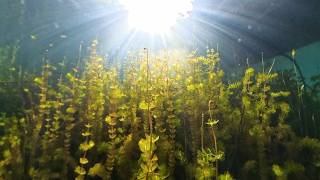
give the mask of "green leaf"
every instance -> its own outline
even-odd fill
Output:
[[[107,124],[111,124],[112,120],[113,119],[109,116],[108,115],[105,119],[105,121]]]
[[[89,169],[88,175],[92,176],[95,177],[93,176],[98,176],[102,178],[102,179],[106,179],[105,178],[107,175],[107,173],[104,167],[101,163],[96,163],[93,167]]]
[[[212,127],[218,124],[219,120],[217,120],[209,119],[207,123],[207,125],[211,126]]]
[[[149,151],[150,149],[150,143],[148,143],[145,139],[141,139],[138,144],[139,144],[139,146],[140,150],[144,153]]]
[[[190,85],[188,85],[187,88],[188,91],[194,91],[195,90],[195,86],[192,84]]]
[[[280,166],[275,164],[275,165],[272,166],[272,169],[274,173],[277,177],[281,177],[285,174],[284,173],[281,167]]]
[[[250,68],[247,69],[245,73],[245,76],[253,76],[255,71],[254,69],[250,67]]]
[[[78,166],[75,168],[75,172],[80,175],[85,175],[86,174],[86,170],[82,167]]]
[[[95,143],[91,140],[89,142],[85,142],[81,144],[80,145],[80,150],[85,151],[87,151],[94,147]]]
[[[227,172],[223,174],[218,177],[218,180],[233,180],[233,177],[229,174],[231,173]]]
[[[73,107],[68,107],[66,111],[67,113],[74,114],[76,111],[77,110]]]
[[[124,96],[124,95],[121,91],[120,89],[116,88],[113,90],[112,91],[112,97],[115,98],[120,98]]]
[[[42,78],[38,77],[37,76],[34,80],[34,83],[37,85],[41,85],[43,82]]]
[[[228,88],[231,89],[236,89],[240,87],[241,83],[240,82],[236,82],[236,83],[229,84]]]
[[[147,110],[148,108],[148,104],[144,101],[143,101],[139,104],[139,108],[143,110]]]
[[[153,136],[151,139],[151,136],[147,136],[146,139],[141,139],[138,144],[141,151],[145,153],[150,151],[154,151],[156,146],[155,147],[155,143],[159,138],[159,136],[155,136],[157,137]],[[150,141],[153,141],[151,142],[152,146],[152,150],[150,146]]]
[[[91,128],[93,126],[89,123],[84,126],[87,128]]]
[[[85,132],[84,133],[83,131],[82,136],[86,137],[92,135],[92,133],[88,131]]]
[[[85,158],[80,158],[80,164],[84,164],[83,165],[88,163],[90,161],[88,159],[84,157]]]
[[[291,54],[292,58],[295,59],[296,54],[296,50],[294,49],[292,49]]]

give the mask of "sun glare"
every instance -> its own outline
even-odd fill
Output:
[[[177,20],[182,19],[188,17],[192,9],[192,0],[120,0],[121,4],[123,4],[128,11],[129,15],[128,19],[130,28],[133,28],[142,31],[150,33],[165,33],[169,31],[172,26],[176,24]]]

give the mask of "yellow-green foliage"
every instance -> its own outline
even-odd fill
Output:
[[[215,162],[221,159],[223,154],[221,152],[217,154],[216,154],[209,149],[204,149],[200,151],[198,151],[197,156],[197,164],[195,178],[198,179],[202,180],[207,179],[212,179],[215,175],[216,171],[215,170]]]
[[[96,54],[96,50],[97,42],[93,42],[91,48],[92,48],[90,57],[87,63],[83,78],[85,87],[84,92],[84,106],[80,113],[82,115],[81,119],[84,124],[84,128],[81,134],[84,140],[79,147],[80,151],[82,151],[82,155],[79,159],[80,165],[75,168],[75,172],[78,174],[77,179],[83,179],[87,173],[86,166],[88,166],[89,161],[88,156],[89,151],[95,146],[95,144],[100,142],[100,136],[99,132],[101,131],[103,119],[103,115],[105,106],[104,81],[104,74],[103,59]]]
[[[68,72],[56,68],[44,61],[42,74],[33,78],[33,84],[23,88],[26,104],[23,113],[15,117],[1,116],[0,128],[3,133],[0,143],[0,179],[20,179],[25,176],[31,179],[89,179],[93,178],[110,179],[172,179],[176,178],[203,179],[233,179],[229,173],[222,174],[218,172],[227,169],[238,178],[248,179],[255,178],[266,179],[273,176],[280,178],[296,174],[303,177],[302,172],[309,171],[316,175],[319,171],[319,141],[305,139],[301,141],[295,135],[285,120],[291,108],[284,100],[290,93],[273,88],[272,83],[278,77],[276,73],[255,72],[254,68],[248,68],[238,81],[226,83],[224,71],[220,67],[219,53],[209,49],[206,56],[195,55],[175,57],[168,54],[155,56],[146,49],[139,55],[130,57],[122,67],[105,67],[107,59],[103,59],[97,52],[97,41],[91,45],[91,51],[83,70],[76,66]],[[300,154],[305,155],[305,151],[312,151],[311,166],[299,158]],[[283,155],[280,148],[289,155]],[[299,141],[299,146],[293,146]],[[309,166],[303,170],[302,166]]]
[[[20,146],[22,145],[21,139],[20,138],[22,134],[19,130],[18,128],[19,128],[18,124],[23,124],[25,123],[25,119],[18,119],[14,117],[10,118],[6,117],[5,115],[1,115],[0,120],[0,126],[1,130],[3,130],[5,134],[1,136],[0,143],[0,148],[1,152],[0,157],[0,179],[10,179],[23,178],[22,173],[23,175],[23,155],[20,150]],[[14,167],[16,168],[11,168]]]
[[[231,173],[227,172],[219,176],[218,180],[234,180],[234,178],[229,174]]]
[[[156,143],[160,137],[150,136],[147,135],[145,139],[141,139],[139,142],[139,148],[142,153],[141,152],[140,162],[139,164],[140,168],[137,174],[136,178],[140,180],[141,179],[142,180],[146,179],[155,180],[162,179],[160,174],[157,171],[159,170],[158,159],[157,155],[155,153],[157,147]]]

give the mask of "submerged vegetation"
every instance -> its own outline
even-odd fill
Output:
[[[302,87],[297,79],[288,72],[274,73],[271,66],[267,72],[256,72],[251,66],[246,69],[243,76],[230,83],[220,65],[219,53],[209,49],[206,56],[191,55],[186,57],[175,57],[167,54],[159,57],[151,57],[147,49],[140,54],[133,57],[120,66],[109,66],[97,52],[97,41],[93,43],[85,65],[79,63],[69,71],[63,62],[56,67],[44,60],[40,76],[26,72],[15,66],[14,57],[15,49],[7,49],[0,51],[0,93],[2,114],[0,118],[0,179],[146,179],[150,180],[163,179],[217,179],[221,180],[242,179],[320,179],[320,143],[318,139],[320,135],[319,92],[320,78],[315,76],[313,87]]]

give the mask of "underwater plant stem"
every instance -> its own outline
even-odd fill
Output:
[[[268,76],[271,72],[273,68],[275,63],[275,59],[273,59],[273,61],[269,69],[268,74]]]
[[[153,136],[153,126],[150,111],[150,102],[149,85],[149,55],[147,47],[146,49],[145,47],[146,59],[147,72],[146,77],[147,81],[146,85],[147,97],[147,112],[150,134],[150,144],[149,157],[150,162],[153,156],[152,146]],[[146,176],[146,179],[148,180],[149,175],[149,171]]]
[[[76,68],[79,68],[81,61],[82,56],[81,58],[82,50],[82,45],[80,42],[79,48],[78,59],[77,63]]]
[[[198,120],[199,116],[198,115],[197,106],[199,103],[196,91],[193,91],[191,96],[193,101],[192,105],[191,103],[192,111],[192,117],[190,120],[190,127],[191,133],[190,131],[191,139],[191,151],[193,156],[195,157],[198,146],[199,141],[198,126]],[[196,83],[196,66],[194,63],[192,66],[192,84],[195,85]]]
[[[187,133],[186,124],[186,120],[187,119],[183,118],[183,124],[184,128],[183,126],[184,132],[184,152],[187,156]]]
[[[146,77],[147,75],[146,80],[147,78],[146,82],[147,81],[146,85],[147,87],[146,86],[147,96],[147,110],[148,118],[149,128],[151,136],[152,136],[153,132],[153,128],[150,111],[150,101],[149,86],[149,55],[148,50],[149,49],[145,48],[146,54],[146,59],[147,73]]]
[[[213,126],[211,126],[211,130],[212,136],[214,140],[214,145],[215,153],[217,156],[218,152],[217,140],[216,136]],[[211,106],[211,102],[212,103],[214,102],[211,100],[209,100],[208,106],[210,119],[212,120]],[[216,174],[216,180],[218,180],[219,175],[218,174],[218,160],[216,160],[216,167],[215,172],[216,170],[215,176]]]
[[[303,84],[305,88],[306,86],[305,78],[300,67],[297,63],[296,59],[292,57],[291,57],[288,55],[284,54],[280,55],[286,58],[292,62],[294,66],[297,70],[301,79],[301,80]]]
[[[201,135],[201,150],[204,150],[204,144],[203,146],[204,138],[203,140],[204,136],[203,138],[204,134],[203,124],[204,122],[204,113],[202,113],[201,124],[201,133],[200,131]]]
[[[215,150],[216,156],[218,153],[217,141],[216,137],[215,132],[213,127],[211,127],[211,131],[214,141]],[[218,175],[219,177],[218,172],[218,160],[216,160],[215,164],[216,162],[216,170],[215,168],[216,172],[215,175],[216,173],[216,180],[218,180]]]
[[[306,85],[304,77],[303,78],[302,73],[300,68],[297,64],[296,60],[294,56],[292,57],[288,56],[287,58],[293,62],[294,66],[294,70],[296,75],[297,75],[297,70],[299,74],[302,82],[303,84],[303,88],[300,88],[298,81],[299,82],[296,78],[297,85],[298,99],[298,113],[299,119],[301,123],[302,129],[302,133],[307,136],[309,135],[308,130],[308,121],[303,119],[304,110],[303,97],[305,91]]]
[[[265,72],[265,68],[264,59],[264,55],[262,51],[261,56],[261,61],[262,65],[263,75]]]

